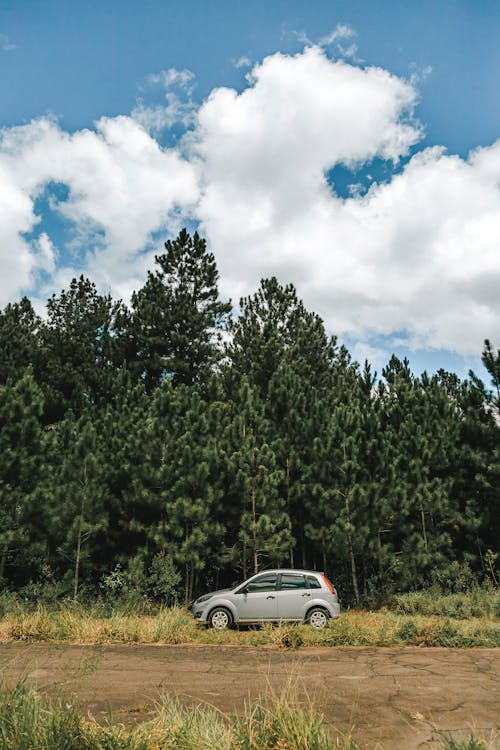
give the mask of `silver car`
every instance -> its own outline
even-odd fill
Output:
[[[281,621],[298,622],[308,622],[315,630],[326,627],[330,618],[338,618],[340,614],[337,592],[324,573],[312,571],[291,569],[279,569],[259,573],[233,588],[209,593],[199,597],[192,605],[192,611],[197,622],[208,625],[218,630],[223,630],[234,625]]]

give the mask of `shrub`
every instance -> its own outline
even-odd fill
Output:
[[[398,614],[451,617],[457,619],[467,619],[481,617],[500,618],[500,590],[486,587],[478,587],[460,594],[440,594],[438,590],[421,591],[395,595],[391,602],[391,608]]]

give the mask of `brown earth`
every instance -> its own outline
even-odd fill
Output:
[[[78,702],[83,712],[101,720],[112,714],[113,721],[130,723],[147,719],[152,713],[155,701],[163,691],[179,695],[186,703],[203,702],[215,705],[224,712],[241,711],[247,699],[281,691],[286,685],[293,684],[302,700],[307,696],[324,715],[333,732],[351,732],[362,747],[411,750],[424,747],[449,733],[458,738],[474,733],[488,733],[499,729],[500,705],[500,649],[380,648],[308,648],[292,651],[264,648],[221,646],[163,646],[125,645],[87,646],[46,643],[9,643],[0,645],[0,681],[5,685],[13,685],[22,677],[44,694]]]

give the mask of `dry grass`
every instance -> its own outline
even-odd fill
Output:
[[[198,626],[188,611],[178,607],[163,609],[156,615],[134,615],[115,612],[107,616],[91,609],[68,606],[53,610],[40,606],[34,611],[30,612],[19,609],[6,613],[0,621],[0,643],[16,640],[35,641],[44,640],[91,644],[118,643],[201,644],[214,644],[264,646],[276,646],[284,648],[298,648],[302,646],[395,646],[412,645],[458,647],[500,647],[500,620],[491,617],[473,618],[466,620],[433,616],[399,614],[388,611],[347,611],[323,631],[314,631],[310,626],[285,624],[275,626],[265,625],[260,628],[218,632]]]
[[[61,702],[51,703],[21,683],[13,690],[0,690],[0,747],[12,750],[121,750],[260,750],[358,750],[358,746],[349,734],[333,739],[322,716],[309,701],[298,701],[297,693],[289,687],[281,694],[269,696],[247,706],[242,716],[224,714],[209,705],[186,707],[177,699],[165,695],[156,707],[153,719],[130,729],[120,725],[101,726],[94,721],[82,718],[76,706]],[[486,737],[472,736],[464,740],[445,739],[441,745],[442,750],[494,750],[498,747],[497,736]]]

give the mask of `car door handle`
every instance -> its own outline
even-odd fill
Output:
[[[275,596],[274,595],[271,595],[267,596],[268,601],[270,599],[275,599]]]
[[[302,597],[309,597],[312,595],[309,593],[304,593],[303,592]]]

